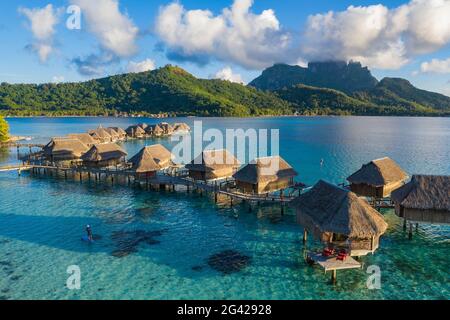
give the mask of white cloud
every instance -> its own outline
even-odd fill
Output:
[[[140,62],[136,62],[132,61],[129,62],[127,68],[127,72],[133,73],[137,73],[154,70],[155,68],[155,64],[154,60],[148,59],[147,59]]]
[[[237,83],[239,83],[243,84],[244,82],[240,74],[235,74],[231,68],[232,67],[225,67],[217,72],[216,74],[210,77],[211,78],[219,79]]]
[[[288,33],[282,31],[280,24],[272,9],[265,10],[260,14],[255,14],[250,11],[254,0],[235,0],[231,7],[223,9],[220,15],[214,15],[210,10],[186,10],[181,4],[177,2],[161,7],[155,26],[156,33],[167,47],[181,57],[194,60],[200,56],[209,56],[224,61],[233,62],[251,69],[260,69],[281,61],[280,57],[288,47],[290,39]]]
[[[127,57],[137,53],[137,46],[135,42],[140,30],[135,26],[133,22],[127,15],[120,12],[118,0],[71,0],[71,3],[80,7],[82,12],[82,16],[88,27],[88,30],[94,34],[98,40],[103,50],[107,51],[119,57]]]
[[[450,73],[450,58],[444,60],[434,59],[430,60],[432,61],[422,63],[421,66],[421,72],[428,73],[441,73],[443,74]]]
[[[31,32],[33,33],[34,42],[28,46],[31,50],[37,53],[41,62],[46,62],[51,54],[54,50],[53,45],[53,38],[56,32],[55,27],[59,21],[60,10],[54,9],[52,5],[50,4],[42,8],[35,8],[31,9],[27,8],[19,8],[19,13],[25,16],[28,20]]]
[[[59,83],[64,82],[65,79],[64,76],[58,75],[60,76],[53,76],[52,79],[52,83]]]
[[[328,60],[332,59],[357,60],[372,67],[388,69],[395,69],[407,64],[412,56],[432,52],[450,43],[450,0],[413,0],[408,3],[396,8],[390,9],[382,5],[360,6],[350,6],[344,11],[312,15],[308,19],[301,46],[303,55],[310,60]]]

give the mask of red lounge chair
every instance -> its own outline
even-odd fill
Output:
[[[335,250],[331,248],[325,248],[322,253],[322,254],[324,257],[328,257],[334,254],[335,252]]]
[[[348,254],[346,250],[340,250],[340,251],[336,259],[340,261],[345,261],[345,260],[348,256]]]

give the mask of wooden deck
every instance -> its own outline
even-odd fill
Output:
[[[361,268],[361,264],[353,258],[349,256],[343,261],[337,260],[336,257],[323,257],[321,253],[317,253],[309,255],[311,259],[325,270],[325,272],[332,271],[336,270],[355,269]]]
[[[329,257],[325,257],[320,253],[310,253],[308,256],[313,262],[319,266],[324,269],[325,273],[329,271],[331,272],[331,281],[334,285],[337,281],[337,271],[339,270],[358,269],[362,268],[362,264],[357,261],[353,258],[349,256],[343,261],[337,260],[335,256]]]

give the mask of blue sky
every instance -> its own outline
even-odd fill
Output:
[[[158,0],[51,0],[13,0],[0,2],[0,40],[2,44],[0,54],[0,81],[14,83],[39,83],[57,81],[81,81],[124,72],[145,70],[163,66],[169,63],[179,65],[195,75],[202,78],[218,77],[230,80],[247,82],[259,75],[264,68],[278,62],[302,65],[308,61],[338,59],[359,60],[370,68],[375,76],[380,79],[385,76],[406,78],[418,87],[450,95],[450,0],[375,1],[279,0],[217,0],[213,1],[189,0],[168,1]],[[65,12],[70,5],[77,5],[81,10],[81,30],[68,30],[66,20],[71,16]]]

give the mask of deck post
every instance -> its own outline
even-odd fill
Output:
[[[307,241],[307,240],[308,233],[305,227],[303,235],[303,245],[305,245]]]
[[[79,174],[80,182],[82,183],[83,182],[82,173],[80,170]]]
[[[412,240],[413,233],[412,235],[413,224],[411,222],[409,225],[409,230],[408,239],[411,240]]]
[[[112,174],[111,177],[111,184],[114,185],[114,174]]]
[[[407,219],[405,218],[403,222],[403,231],[406,231],[407,227]]]
[[[417,232],[419,227],[419,223],[416,223],[416,226],[415,231]]]
[[[281,205],[281,215],[284,215],[284,206],[282,202]]]
[[[336,284],[337,280],[337,270],[332,270],[331,279],[332,284]]]
[[[215,192],[215,203],[219,202],[218,201],[218,194],[219,193]]]
[[[67,170],[64,170],[64,177],[66,181],[67,179]]]
[[[89,170],[88,172],[88,180],[90,183],[91,179],[91,174]]]

